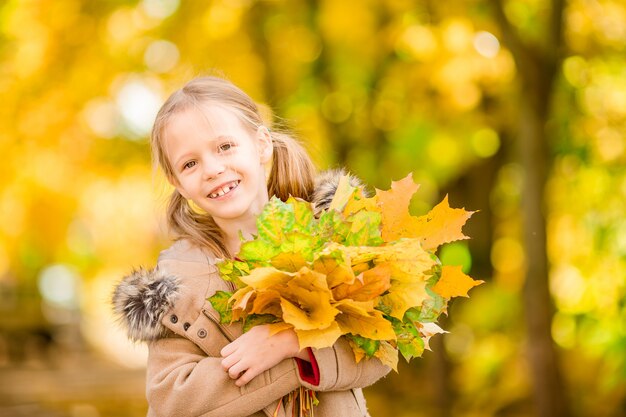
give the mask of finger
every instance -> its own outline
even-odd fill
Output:
[[[221,365],[225,371],[227,371],[241,359],[236,354],[232,354],[223,358],[221,362]]]
[[[238,379],[242,373],[246,371],[247,370],[247,366],[246,366],[241,362],[243,361],[239,361],[239,362],[235,364],[228,369],[228,373],[231,378],[234,379]]]
[[[235,384],[239,387],[241,387],[245,385],[251,381],[252,379],[258,375],[258,370],[257,372],[254,368],[250,368],[242,374],[241,375],[235,382]]]
[[[220,354],[223,357],[225,357],[231,354],[236,351],[238,345],[236,342],[238,341],[235,341],[227,345],[223,348],[221,349]]]

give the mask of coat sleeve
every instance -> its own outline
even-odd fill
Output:
[[[295,362],[291,359],[284,360],[269,370],[256,377],[244,387],[237,387],[234,382],[221,367],[221,358],[207,356],[199,347],[189,340],[181,337],[167,337],[150,343],[147,370],[147,398],[151,408],[156,415],[169,417],[184,416],[222,417],[227,416],[248,416],[263,409],[300,386],[301,382],[297,374]]]
[[[313,385],[306,380],[301,381],[303,385],[316,391],[337,391],[346,390],[354,388],[362,388],[373,384],[378,380],[388,374],[391,368],[385,365],[377,358],[365,358],[357,363],[349,343],[345,338],[341,337],[332,347],[320,349],[314,349],[313,354],[319,370],[319,385]]]

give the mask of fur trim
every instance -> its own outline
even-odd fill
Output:
[[[369,194],[360,179],[349,173],[345,169],[333,169],[325,171],[318,175],[315,180],[314,191],[312,201],[314,203],[315,211],[315,215],[318,216],[322,211],[327,210],[337,190],[341,177],[347,175],[349,178],[350,185],[357,188],[362,188],[365,196],[368,198]]]
[[[114,312],[118,318],[119,322],[126,328],[129,338],[134,341],[148,341],[160,338],[166,333],[166,329],[161,322],[164,316],[173,306],[179,294],[179,281],[176,277],[162,273],[155,269],[151,270],[140,269],[134,271],[123,279],[115,288],[112,299]]]

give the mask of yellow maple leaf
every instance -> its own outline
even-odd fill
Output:
[[[363,262],[361,263],[352,265],[352,270],[355,275],[360,274],[366,271],[371,268],[369,262]]]
[[[329,288],[333,288],[341,284],[352,284],[355,280],[356,276],[350,267],[350,262],[345,251],[336,250],[331,253],[321,255],[313,262],[313,270],[326,275],[327,284]]]
[[[411,174],[401,180],[392,182],[390,190],[376,190],[376,195],[381,213],[381,221],[382,227],[381,234],[384,241],[389,242],[405,237],[416,237],[410,233],[410,229],[416,218],[409,214],[409,207],[410,201],[413,195],[418,189],[419,185],[414,183]]]
[[[285,285],[280,285],[273,288],[281,294],[281,307],[284,321],[293,325],[295,329],[304,330],[323,329],[329,326],[333,322],[336,315],[339,311],[331,305],[331,293],[327,286],[325,276],[317,272],[304,267]]]
[[[271,265],[276,268],[284,271],[295,272],[307,264],[307,262],[304,258],[301,253],[297,252],[282,252],[277,255],[271,259]]]
[[[426,291],[426,281],[412,281],[406,282],[399,280],[391,280],[391,287],[388,293],[382,296],[382,303],[391,309],[390,315],[400,320],[402,320],[406,311],[410,308],[420,306],[425,299],[430,298]]]
[[[430,270],[435,263],[430,254],[422,248],[420,239],[415,238],[411,239],[404,239],[385,246],[356,246],[342,247],[348,256],[353,267],[372,261],[377,264],[389,263],[392,267],[396,267],[408,274],[418,275],[426,271]]]
[[[423,279],[426,272],[430,271],[436,262],[427,251],[422,248],[419,239],[403,239],[396,243],[378,248],[377,256],[374,260],[375,264],[387,263],[391,266],[393,274],[393,278],[399,279],[398,274],[403,274],[408,279]]]
[[[341,313],[337,315],[336,320],[338,322],[343,334],[350,333],[374,340],[395,340],[396,335],[390,322],[384,318],[382,312],[374,309],[374,304],[372,301],[366,302],[360,302],[347,299],[336,302],[335,306]]]
[[[374,354],[374,356],[380,359],[382,363],[390,367],[397,372],[398,356],[398,351],[388,342],[382,341],[378,350]]]
[[[240,277],[243,282],[254,289],[259,289],[269,288],[276,285],[285,284],[296,274],[281,271],[273,267],[260,267],[252,269],[249,275]]]
[[[347,175],[341,176],[332,200],[329,205],[329,210],[337,210],[341,211],[344,207],[351,197],[355,189],[350,183]]]
[[[448,195],[427,214],[417,218],[411,228],[411,232],[414,236],[422,238],[422,245],[424,249],[429,250],[435,249],[442,244],[470,238],[462,234],[462,228],[466,222],[474,212],[461,209],[450,208],[448,201]]]
[[[410,199],[420,186],[413,182],[411,174],[401,180],[392,182],[391,189],[387,191],[377,189],[378,204],[381,210],[381,236],[387,243],[402,238],[421,238],[422,245],[425,250],[434,250],[441,244],[469,238],[462,233],[462,228],[465,223],[474,212],[461,209],[450,208],[447,196],[426,215],[418,217],[412,216],[409,211]]]
[[[331,291],[335,300],[341,300],[347,298],[357,301],[367,301],[375,298],[383,293],[390,288],[391,267],[387,264],[380,264],[360,274],[358,279],[351,284],[344,283],[337,286]]]
[[[337,322],[332,322],[329,326],[323,329],[313,329],[309,330],[295,329],[296,334],[298,338],[300,349],[307,347],[320,348],[331,347],[343,333],[342,332]]]
[[[345,205],[343,212],[344,217],[347,217],[358,212],[363,209],[374,212],[379,212],[381,211],[378,205],[378,196],[369,197],[365,197],[363,193],[362,189],[356,189],[352,194]]]
[[[281,298],[281,304],[282,314],[284,321],[291,324],[298,330],[308,330],[321,329],[329,326],[334,320],[338,310],[331,306],[329,297],[319,292],[309,292],[302,295],[298,305],[284,298]]]
[[[250,287],[245,287],[240,289],[233,294],[229,300],[229,303],[232,303],[232,310],[233,320],[238,320],[248,314],[245,310],[246,310],[248,303],[256,294],[254,289]]]
[[[267,324],[269,332],[270,337],[271,336],[285,330],[292,329],[293,329],[293,325],[283,322],[276,322],[278,323],[273,323]]]
[[[403,239],[393,244],[377,247],[346,247],[345,250],[353,263],[360,265],[365,262],[373,261],[377,265],[388,265],[391,271],[389,294],[382,296],[383,300],[387,306],[391,308],[391,315],[401,320],[406,310],[412,307],[421,305],[422,301],[428,297],[425,288],[426,282],[430,275],[432,268],[436,263],[429,253],[422,249],[419,239]],[[334,291],[335,300],[345,295]]]
[[[355,362],[358,363],[365,357],[366,357],[367,353],[358,345],[351,339],[347,339],[352,349],[355,356]]]
[[[252,303],[252,308],[248,310],[250,314],[271,314],[277,317],[282,317],[282,310],[280,304],[280,293],[275,290],[267,289],[269,290],[260,290],[256,291],[256,296]]]
[[[483,283],[485,281],[479,280],[475,280],[462,272],[461,266],[443,266],[442,269],[440,278],[433,288],[433,291],[445,298],[450,298],[460,296],[469,297],[468,292],[470,289]]]

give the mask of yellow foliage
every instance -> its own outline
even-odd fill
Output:
[[[448,298],[460,296],[469,297],[468,292],[470,289],[483,283],[485,281],[479,280],[474,280],[470,277],[462,272],[461,266],[444,266],[442,269],[441,276],[439,280],[433,288],[433,290],[443,297]]]

